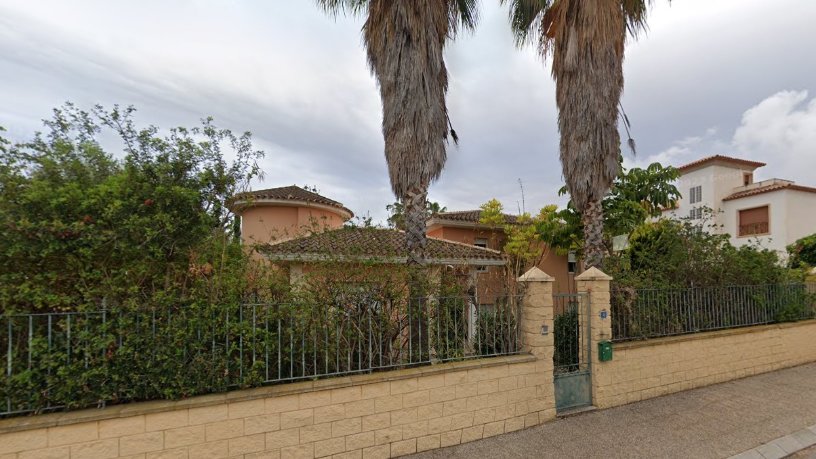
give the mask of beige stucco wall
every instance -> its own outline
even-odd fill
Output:
[[[194,398],[178,402],[149,402],[62,414],[56,414],[0,421],[0,459],[49,458],[225,458],[348,457],[387,458],[471,441],[533,426],[554,417],[553,404],[544,400],[553,393],[544,387],[553,379],[541,374],[533,356],[525,355],[439,365],[422,368],[269,387]]]
[[[595,406],[605,408],[638,401],[671,393],[731,380],[778,369],[816,361],[816,320],[802,322],[761,326],[625,343],[614,343],[613,348],[613,360],[608,362],[593,361],[593,385],[598,389],[593,393]]]
[[[261,244],[279,242],[308,234],[329,229],[336,229],[343,226],[344,221],[340,214],[323,208],[300,206],[269,206],[259,205],[245,209],[241,213],[241,227],[242,241],[248,245]]]
[[[454,445],[537,425],[555,418],[553,382],[553,335],[540,335],[541,326],[553,327],[552,279],[544,273],[531,271],[521,282],[528,285],[520,327],[521,355],[445,363],[415,368],[294,383],[195,397],[186,400],[147,402],[113,406],[107,408],[0,420],[0,459],[59,458],[138,458],[147,459],[170,458],[389,458]]]

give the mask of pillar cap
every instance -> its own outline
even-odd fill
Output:
[[[577,280],[587,281],[590,280],[602,280],[611,281],[613,278],[595,267],[591,267],[586,270],[575,278]]]
[[[537,267],[533,267],[524,274],[518,278],[518,282],[554,282],[555,279]]]

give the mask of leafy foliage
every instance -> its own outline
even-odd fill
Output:
[[[386,210],[389,212],[389,216],[387,220],[389,227],[401,230],[405,230],[405,209],[403,204],[399,201],[395,201],[395,202],[386,206]],[[437,202],[430,201],[426,201],[426,214],[428,218],[439,213],[446,212],[447,208],[441,205]]]
[[[154,125],[138,129],[133,122],[134,108],[107,110],[98,106],[88,113],[68,103],[45,122],[46,134],[37,133],[32,141],[12,146],[3,141],[4,153],[0,159],[0,302],[4,310],[42,311],[174,303],[202,296],[212,298],[234,295],[247,287],[248,267],[237,244],[235,218],[222,203],[261,172],[256,162],[263,154],[253,148],[250,134],[236,135],[206,119],[197,128],[175,128],[162,136]],[[100,139],[115,136],[125,151],[115,156],[104,149]],[[235,159],[226,161],[226,152]]]
[[[546,255],[548,247],[540,242],[539,232],[543,226],[556,224],[554,219],[557,209],[555,205],[545,206],[535,217],[526,212],[516,217],[513,222],[509,221],[507,215],[503,213],[503,205],[496,199],[492,199],[481,206],[480,223],[503,232],[504,236],[502,251],[510,257],[511,275],[516,277],[525,271],[530,265]]]
[[[748,245],[737,248],[731,245],[727,234],[711,234],[698,224],[688,220],[663,219],[657,222],[644,224],[633,232],[629,240],[629,247],[618,255],[607,260],[606,271],[614,278],[617,285],[635,288],[663,288],[775,284],[801,278],[782,266],[776,253],[756,245]]]
[[[674,207],[681,194],[673,183],[679,176],[679,172],[671,166],[665,167],[658,163],[652,163],[646,168],[632,168],[628,170],[622,168],[612,187],[602,201],[604,220],[604,237],[608,252],[611,247],[611,240],[615,236],[628,234],[651,218],[660,217],[662,209]],[[555,247],[559,247],[562,251],[571,250],[582,251],[583,227],[579,212],[570,202],[565,210],[559,212],[559,217],[566,225],[565,229],[559,233],[560,237],[552,241]],[[568,192],[565,186],[558,191],[561,196]]]
[[[564,312],[555,316],[554,323],[554,352],[553,361],[557,371],[566,372],[574,371],[578,369],[580,350],[580,337],[578,332],[579,326],[578,309],[574,306],[569,308]]]
[[[787,247],[787,251],[789,255],[789,265],[793,268],[801,268],[816,267],[816,233],[800,239]]]

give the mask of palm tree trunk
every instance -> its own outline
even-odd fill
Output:
[[[601,269],[604,257],[603,224],[603,208],[600,199],[592,199],[583,211],[582,216],[584,231],[584,258],[585,268],[594,267]]]
[[[409,296],[412,306],[409,310],[410,329],[412,345],[412,352],[411,361],[423,361],[428,355],[429,347],[426,304],[426,289],[425,250],[427,242],[426,229],[426,210],[427,187],[416,186],[411,188],[404,198],[407,254],[407,263],[409,271]]]
[[[425,251],[427,242],[426,229],[426,210],[427,188],[420,185],[411,188],[408,192],[404,199],[405,211],[406,240],[407,248],[408,264],[417,266],[425,264]]]

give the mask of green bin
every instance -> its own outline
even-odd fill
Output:
[[[607,340],[598,342],[598,351],[599,361],[604,362],[611,361],[613,357],[613,353],[612,342]]]

